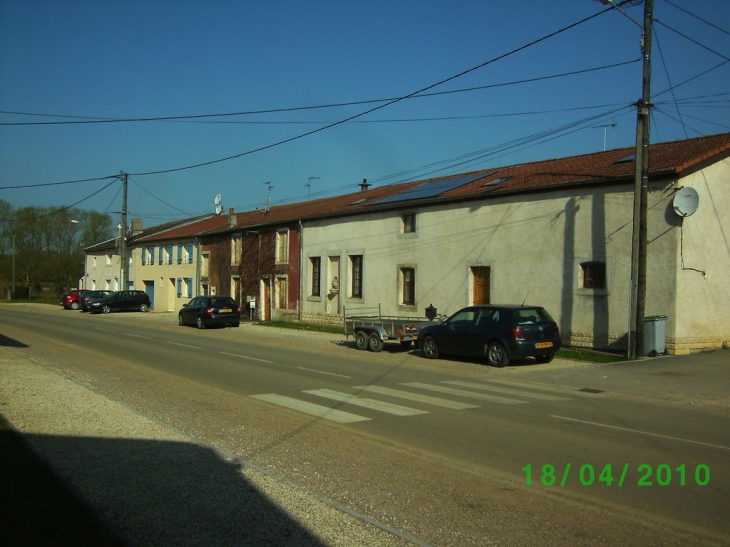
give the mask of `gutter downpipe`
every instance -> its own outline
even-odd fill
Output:
[[[298,315],[298,321],[302,320],[303,292],[303,285],[302,281],[303,277],[303,224],[301,219],[298,220],[299,240],[299,264],[298,268],[299,272],[298,281],[299,290]]]

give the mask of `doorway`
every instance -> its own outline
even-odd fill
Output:
[[[471,270],[473,282],[473,305],[486,305],[491,303],[490,290],[490,267],[471,267]]]

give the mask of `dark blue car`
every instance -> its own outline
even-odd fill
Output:
[[[511,305],[471,306],[460,310],[443,322],[423,328],[419,335],[419,344],[425,356],[432,359],[438,358],[442,354],[485,357],[490,365],[497,367],[506,366],[511,359],[533,357],[540,363],[550,362],[561,346],[560,332],[557,324],[544,308],[537,306]]]
[[[226,325],[236,327],[240,326],[241,309],[232,297],[228,296],[197,296],[183,306],[178,315],[179,323],[181,326],[191,324],[196,325],[200,330],[209,326]]]

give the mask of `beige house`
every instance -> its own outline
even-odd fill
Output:
[[[302,320],[339,320],[345,310],[378,306],[384,315],[422,316],[431,303],[441,313],[451,314],[464,306],[482,303],[530,303],[544,306],[557,320],[566,343],[574,346],[625,349],[628,330],[634,188],[633,150],[625,149],[488,170],[404,185],[402,191],[384,198],[363,193],[351,196],[360,206],[355,212],[305,221],[303,233]],[[678,354],[730,344],[730,159],[730,134],[650,146],[646,316],[667,316],[656,323],[664,326],[668,353]],[[680,189],[686,188],[695,189],[699,205],[693,215],[674,210]]]

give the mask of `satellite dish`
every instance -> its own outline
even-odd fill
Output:
[[[224,208],[220,205],[217,205],[215,210],[215,214],[218,215],[219,215],[222,213],[223,209]]]
[[[673,200],[673,207],[676,214],[681,217],[687,217],[696,212],[699,204],[699,196],[696,190],[690,187],[684,187],[678,191]]]
[[[218,194],[217,194],[214,201],[215,205],[219,205],[221,201],[222,197],[220,193]]]

